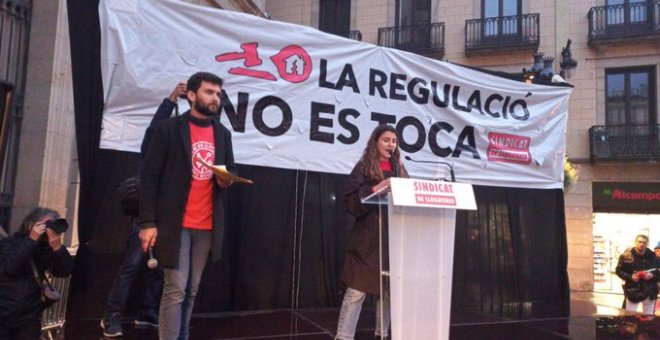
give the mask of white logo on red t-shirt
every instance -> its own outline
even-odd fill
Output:
[[[200,161],[197,159],[201,159],[210,164],[214,164],[214,156],[215,148],[213,144],[205,141],[199,141],[199,142],[192,144],[192,175],[193,179],[198,180],[206,180],[211,178],[213,174],[211,170],[207,167]]]

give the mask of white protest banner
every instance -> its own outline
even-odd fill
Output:
[[[225,79],[224,91],[226,95],[220,121],[232,132],[236,162],[243,164],[348,174],[361,155],[371,132],[381,122],[397,127],[402,154],[415,160],[448,162],[454,166],[457,181],[481,185],[538,188],[562,188],[563,160],[570,88],[530,84],[506,79],[457,65],[324,33],[312,28],[259,18],[251,15],[162,0],[101,0],[99,7],[102,38],[101,57],[105,105],[100,148],[137,152],[145,130],[159,103],[176,84],[198,71],[212,72]],[[411,176],[434,178],[448,176],[444,165],[403,161]],[[187,104],[180,100],[181,111],[187,109]]]

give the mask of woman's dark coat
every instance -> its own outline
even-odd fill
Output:
[[[368,180],[364,174],[364,163],[360,160],[352,171],[346,185],[343,200],[347,211],[356,218],[348,240],[344,265],[341,277],[343,282],[349,287],[366,293],[380,295],[380,281],[379,236],[379,210],[383,228],[383,267],[385,271],[389,268],[387,239],[387,205],[362,204],[361,199],[372,193],[372,187],[379,183],[379,180]],[[386,178],[390,177],[392,173],[383,171]]]

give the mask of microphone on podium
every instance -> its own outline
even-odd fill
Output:
[[[390,159],[392,166],[392,170],[394,174],[393,178],[394,177],[399,177],[399,174],[398,163],[396,159],[394,159],[394,152],[395,151],[391,150],[387,152],[390,154]]]
[[[147,266],[149,269],[153,269],[157,267],[158,265],[158,260],[154,257],[153,253],[153,249],[152,246],[149,246],[148,249],[149,258],[147,262]]]
[[[451,180],[451,182],[455,182],[455,175],[453,167],[453,164],[449,163],[450,162],[438,161],[432,161],[416,160],[406,155],[404,158],[407,160],[418,163],[440,164],[447,166],[449,169],[450,176]]]

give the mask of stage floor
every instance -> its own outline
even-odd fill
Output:
[[[617,306],[621,301],[621,297],[617,295],[585,293],[573,293],[571,301],[571,315],[566,317],[517,320],[506,319],[486,314],[453,315],[450,331],[450,339],[528,339],[539,340],[570,339],[660,339],[660,318],[647,320],[634,315],[628,315]],[[286,339],[305,340],[320,339],[333,339],[338,315],[338,309],[278,310],[238,313],[194,314],[192,322],[190,340]],[[103,339],[99,324],[100,318],[68,320],[65,328],[64,339]],[[358,325],[357,340],[373,339],[374,329],[374,310],[366,308],[363,312]],[[126,318],[123,322],[124,334],[123,339],[158,340],[157,330],[144,330],[133,328],[132,319]]]

